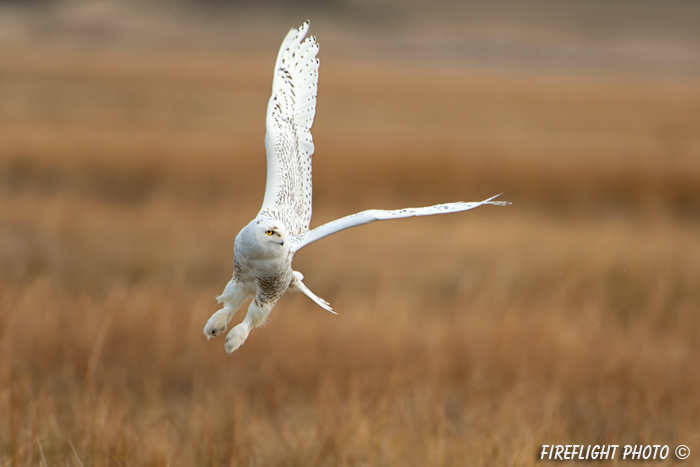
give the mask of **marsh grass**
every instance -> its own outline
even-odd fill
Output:
[[[324,64],[316,126],[314,225],[363,209],[481,199],[499,192],[514,205],[458,215],[375,224],[331,237],[300,252],[294,262],[311,289],[331,302],[341,315],[332,316],[300,296],[285,296],[264,326],[234,356],[225,356],[222,339],[206,340],[201,332],[231,271],[234,235],[258,210],[264,187],[263,119],[268,89],[268,63],[257,56],[239,57],[235,71],[223,55],[116,56],[103,60],[38,48],[18,56],[2,50],[3,92],[0,119],[0,465],[534,465],[542,444],[671,444],[687,444],[696,459],[700,413],[700,225],[700,118],[700,92],[695,82],[684,79],[489,73],[458,69],[433,70],[374,63]]]

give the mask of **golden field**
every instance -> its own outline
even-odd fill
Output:
[[[542,444],[669,444],[672,454],[659,465],[673,464],[675,445],[688,444],[692,456],[683,464],[700,466],[700,88],[692,75],[482,69],[439,64],[326,56],[320,34],[322,64],[315,135],[313,226],[368,208],[396,208],[484,198],[499,193],[514,204],[450,215],[372,224],[329,237],[297,253],[294,264],[314,292],[331,302],[339,316],[330,315],[302,296],[288,295],[279,302],[265,327],[256,329],[239,352],[226,356],[222,337],[207,341],[201,332],[232,272],[233,237],[258,211],[265,185],[264,122],[275,49],[234,54],[215,50],[103,51],[44,44],[0,48],[0,466],[459,465],[536,465]]]

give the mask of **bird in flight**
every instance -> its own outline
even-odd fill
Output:
[[[305,246],[322,238],[348,228],[376,221],[465,211],[484,205],[504,205],[509,203],[490,198],[479,202],[458,202],[425,207],[394,210],[369,210],[338,219],[309,231],[312,209],[312,157],[314,146],[310,130],[315,116],[319,63],[317,56],[319,47],[314,36],[306,37],[310,25],[307,20],[300,28],[290,30],[283,41],[275,64],[271,96],[267,108],[265,144],[267,159],[267,174],[266,187],[262,208],[256,217],[237,234],[234,246],[234,267],[233,276],[217,300],[224,306],[211,316],[204,328],[204,335],[211,338],[223,333],[242,304],[252,299],[245,319],[226,335],[225,350],[230,354],[243,345],[252,329],[263,324],[279,299],[288,291],[303,293],[322,308],[335,313],[327,302],[310,291],[303,282],[303,274],[292,269],[292,261],[295,253]]]

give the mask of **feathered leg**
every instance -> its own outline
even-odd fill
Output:
[[[263,324],[266,320],[276,303],[276,300],[272,302],[260,303],[260,296],[250,303],[246,317],[242,322],[234,327],[227,335],[225,347],[226,352],[230,354],[239,348],[246,340],[251,330]]]
[[[232,279],[226,286],[224,292],[216,298],[219,303],[224,303],[224,307],[213,314],[205,325],[204,332],[208,339],[212,338],[225,331],[229,323],[242,304],[251,297],[243,283]]]

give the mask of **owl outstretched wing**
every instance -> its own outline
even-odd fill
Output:
[[[268,104],[265,143],[267,158],[267,180],[264,200],[259,216],[272,217],[282,222],[292,237],[308,231],[312,213],[312,157],[314,146],[310,130],[315,117],[319,62],[316,57],[319,47],[314,36],[306,37],[310,23],[306,21],[300,28],[291,30],[282,43],[275,66],[271,97]]]
[[[470,210],[483,205],[506,205],[511,203],[504,201],[493,201],[499,194],[483,201],[477,202],[457,202],[417,208],[410,208],[395,210],[368,210],[338,219],[322,225],[310,231],[292,237],[292,254],[305,246],[320,239],[351,227],[370,223],[375,221],[441,214]]]

